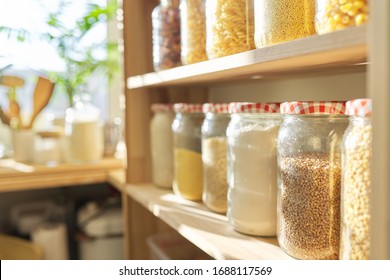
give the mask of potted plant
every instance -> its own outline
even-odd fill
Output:
[[[118,50],[118,46],[117,42],[113,42],[103,41],[98,43],[88,44],[87,37],[96,29],[99,24],[104,23],[111,19],[115,16],[117,8],[117,0],[109,0],[105,6],[92,3],[92,1],[87,1],[86,13],[77,19],[74,23],[70,24],[65,21],[67,12],[70,10],[66,8],[73,2],[69,0],[60,0],[56,10],[49,13],[45,21],[48,27],[46,31],[39,35],[42,39],[55,46],[58,55],[64,62],[65,70],[60,72],[51,71],[48,74],[56,84],[56,89],[66,93],[69,101],[70,107],[73,103],[73,98],[92,75],[98,71],[105,74],[109,82],[118,73],[119,69]],[[1,26],[0,32],[7,33],[8,38],[20,41],[29,40],[30,32],[24,29],[17,29]]]

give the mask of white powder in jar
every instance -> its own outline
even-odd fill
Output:
[[[171,127],[174,117],[174,113],[170,112],[156,112],[150,124],[151,145],[152,167],[152,179],[154,184],[160,187],[168,188],[172,188],[174,167],[173,166],[174,159],[173,158],[173,133]]]
[[[228,182],[229,186],[228,191],[228,207],[227,214],[230,222],[237,231],[247,234],[262,236],[276,236],[277,214],[276,202],[277,200],[277,136],[279,128],[279,122],[273,121],[267,121],[268,124],[262,125],[254,123],[244,125],[234,130],[232,135],[228,135]]]

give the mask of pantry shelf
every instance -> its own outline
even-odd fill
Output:
[[[127,78],[127,87],[130,89],[200,83],[207,84],[229,80],[245,80],[256,79],[289,73],[306,72],[315,70],[351,68],[367,63],[367,26],[361,26],[321,35],[315,35],[305,38],[262,48],[212,60],[202,62],[178,67],[166,70],[138,75]]]
[[[288,255],[284,253],[278,245],[276,238],[259,238],[241,234],[233,230],[229,223],[225,215],[213,213],[206,208],[202,203],[185,200],[173,194],[171,190],[167,190],[158,188],[152,184],[147,183],[143,184],[131,185],[126,185],[123,191],[136,201],[173,228],[186,238],[215,259],[276,259],[292,259]]]

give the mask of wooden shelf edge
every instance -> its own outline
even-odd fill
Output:
[[[146,184],[130,185],[126,185],[124,191],[133,199],[146,208],[156,216],[165,222],[198,247],[211,256],[216,259],[264,259],[268,260],[291,259],[278,245],[276,238],[259,238],[237,233],[229,224],[226,216],[214,213],[208,210],[202,203],[189,201],[180,198],[173,194],[171,190],[162,189],[147,183]]]
[[[367,62],[367,26],[360,26],[358,27],[353,27],[343,30],[322,35],[315,35],[305,38],[262,48],[229,56],[174,68],[157,72],[134,76],[127,78],[127,88],[132,89],[162,86],[167,86],[194,83],[207,83],[228,80],[247,80],[277,73],[290,73],[305,70],[309,71],[313,69],[323,69],[335,67],[351,67]]]

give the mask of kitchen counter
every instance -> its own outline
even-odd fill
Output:
[[[0,192],[8,192],[41,189],[79,185],[109,182],[110,174],[124,172],[124,166],[123,161],[115,158],[105,158],[97,163],[83,164],[64,164],[53,166],[33,165],[16,162],[12,159],[4,159],[0,160]]]

